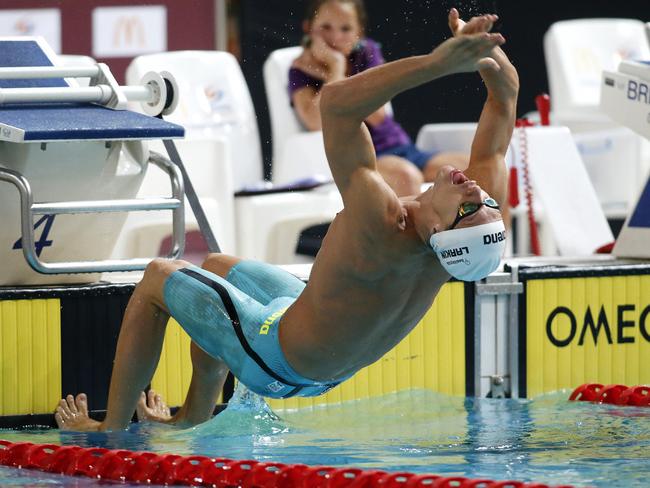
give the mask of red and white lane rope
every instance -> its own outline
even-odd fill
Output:
[[[250,460],[235,460],[202,456],[183,456],[98,448],[84,448],[77,446],[61,446],[53,444],[14,443],[0,440],[0,465],[25,469],[32,469],[72,476],[84,476],[104,480],[163,485],[207,486],[217,488],[413,488],[421,487],[442,488],[551,488],[546,484],[426,475],[405,472],[389,473],[385,471],[275,463]],[[562,485],[555,488],[570,488],[570,485]]]

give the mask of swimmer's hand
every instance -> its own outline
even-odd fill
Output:
[[[434,49],[431,55],[437,68],[442,69],[443,73],[448,74],[478,71],[479,70],[489,70],[498,71],[502,68],[494,59],[489,56],[494,48],[505,43],[504,37],[498,33],[493,33],[484,32],[475,34],[467,34],[449,39],[444,42]]]
[[[483,32],[488,32],[493,28],[494,24],[498,19],[498,16],[494,14],[488,14],[471,18],[470,21],[466,22],[461,19],[458,11],[456,8],[452,8],[449,13],[448,18],[448,24],[451,31],[454,36],[475,34]]]

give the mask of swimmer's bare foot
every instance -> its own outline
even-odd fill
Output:
[[[79,393],[76,398],[71,395],[67,395],[66,398],[60,400],[55,412],[55,419],[59,429],[71,431],[98,431],[101,425],[101,423],[90,418],[88,411],[87,396],[83,393]]]
[[[173,423],[173,418],[170,413],[170,410],[160,395],[153,390],[148,390],[150,391],[146,394],[142,392],[136,407],[136,413],[139,421],[151,421],[165,423]]]

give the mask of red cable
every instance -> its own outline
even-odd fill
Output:
[[[540,124],[543,126],[550,126],[550,109],[551,111],[550,102],[550,98],[548,94],[542,93],[535,98],[535,103],[540,116]]]
[[[529,123],[518,123],[519,127],[518,131],[519,137],[521,157],[522,176],[527,207],[527,216],[529,225],[530,243],[532,254],[537,256],[541,255],[541,250],[533,206],[533,194],[530,179],[528,159],[528,142],[526,128]]]

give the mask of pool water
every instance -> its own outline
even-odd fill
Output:
[[[113,433],[65,433],[54,430],[0,431],[0,438],[15,442],[54,443],[204,455],[275,462],[354,467],[451,475],[500,480],[509,479],[581,486],[614,487],[649,486],[650,480],[650,408],[620,407],[568,401],[569,391],[548,395],[532,400],[459,398],[418,390],[396,393],[368,400],[359,400],[337,405],[273,413],[259,397],[238,390],[229,408],[208,422],[189,430],[153,424],[133,424],[128,431]],[[0,472],[0,485],[65,486],[90,486],[87,480],[2,468]]]

